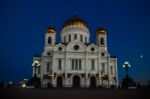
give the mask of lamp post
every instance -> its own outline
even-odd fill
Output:
[[[123,68],[125,69],[126,73],[126,77],[128,77],[128,70],[131,66],[127,60],[125,63],[124,61]]]
[[[34,76],[36,76],[37,72],[37,70],[40,65],[39,61],[35,60],[34,60],[32,65],[35,69],[34,70]]]

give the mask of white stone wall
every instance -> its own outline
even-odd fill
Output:
[[[42,69],[41,76],[42,78],[44,74],[48,74],[46,68],[46,63],[48,62],[52,62],[51,69],[52,69],[52,73],[57,73],[57,76],[54,78],[53,78],[51,82],[55,88],[57,85],[57,78],[58,75],[67,74],[69,73],[72,74],[71,78],[67,78],[67,76],[63,77],[63,85],[66,87],[72,87],[73,81],[72,79],[74,75],[78,75],[80,78],[80,83],[81,87],[88,87],[90,84],[90,78],[86,75],[90,74],[91,76],[95,76],[97,86],[103,85],[102,84],[102,83],[101,79],[96,77],[96,74],[101,74],[101,69],[102,69],[101,65],[103,65],[100,63],[105,63],[105,73],[108,74],[109,80],[109,82],[105,80],[104,79],[103,84],[104,86],[108,87],[108,83],[110,85],[117,85],[118,81],[113,81],[115,80],[111,78],[114,77],[118,78],[117,75],[117,60],[114,58],[110,58],[110,56],[108,52],[100,49],[98,46],[93,44],[86,46],[84,43],[76,41],[72,41],[74,42],[70,42],[67,46],[65,46],[61,44],[54,45],[51,51],[50,50],[50,48],[45,49],[42,60],[42,64],[43,63],[41,67]],[[82,70],[72,70],[71,59],[81,59],[82,61]],[[60,71],[58,68],[58,59],[61,59],[62,61],[62,68]],[[95,70],[91,70],[91,59],[94,59],[95,66]],[[42,86],[44,86],[44,88],[49,81],[45,79],[42,79]],[[75,51],[73,48],[74,44],[75,45],[78,44],[79,46],[79,50]],[[114,67],[113,68],[113,75],[111,75],[110,66]],[[49,56],[45,53],[49,52],[54,52]],[[59,52],[58,47],[62,47],[62,50],[60,51]],[[82,77],[81,74],[85,74],[86,76],[85,78]],[[101,56],[102,51],[103,52],[106,54],[103,56]],[[95,48],[95,50],[91,52],[91,48]]]
[[[64,37],[66,37],[66,43],[65,45],[61,44],[61,43],[56,45],[55,42],[56,34],[54,33],[46,33],[45,36],[45,43],[44,50],[41,57],[36,57],[32,60],[37,60],[41,63],[40,68],[41,69],[40,73],[36,75],[41,78],[42,86],[44,88],[46,88],[48,83],[52,84],[54,86],[52,87],[57,87],[57,77],[60,76],[63,78],[62,85],[65,87],[72,87],[73,83],[73,77],[76,76],[80,77],[80,87],[89,87],[90,85],[90,78],[94,76],[96,80],[96,84],[97,88],[99,86],[110,87],[110,85],[114,85],[118,86],[118,80],[117,63],[117,59],[115,58],[111,58],[111,55],[108,53],[107,48],[107,41],[106,34],[102,34],[97,36],[97,40],[98,40],[102,37],[104,38],[104,46],[100,45],[99,41],[97,41],[97,45],[93,44],[87,45],[85,43],[85,37],[87,37],[87,41],[89,44],[89,40],[90,34],[88,29],[78,28],[80,27],[68,26],[70,27],[65,27],[61,32],[61,41],[63,44],[64,40]],[[79,70],[72,70],[72,59],[81,59],[82,63],[81,68],[83,69]],[[108,76],[108,80],[102,80],[101,78],[103,74],[102,73],[102,63],[106,64],[105,65],[105,68],[104,73]],[[47,44],[48,36],[52,37],[52,44]],[[93,71],[91,68],[91,60],[93,60],[94,58],[94,64],[95,68]],[[49,72],[47,72],[47,63],[49,62],[51,63]],[[61,59],[61,70],[58,69],[58,64],[59,66],[58,60]],[[74,48],[75,44],[79,46],[79,49],[75,50]],[[80,35],[83,35],[83,42],[80,41]],[[71,42],[69,42],[68,36],[71,35]],[[74,38],[75,34],[77,34],[77,38],[75,41]],[[35,69],[33,66],[33,77],[35,73],[34,71]],[[72,74],[71,75],[68,79],[68,74]],[[60,47],[63,49],[59,50],[59,48]],[[83,73],[84,75],[86,77],[83,77]],[[43,78],[46,76],[48,78]],[[94,50],[90,49],[94,48]],[[104,55],[101,54],[104,53]],[[113,72],[113,73],[110,72],[114,71]]]

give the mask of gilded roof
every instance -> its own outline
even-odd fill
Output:
[[[66,26],[76,25],[74,26],[84,27],[88,28],[88,27],[87,23],[76,15],[73,16],[64,23],[63,28],[68,27]]]
[[[97,35],[100,34],[106,34],[106,32],[105,28],[101,27],[97,29],[96,33]]]
[[[56,33],[55,29],[53,27],[49,27],[46,31],[46,33]]]

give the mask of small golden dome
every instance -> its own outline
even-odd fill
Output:
[[[46,33],[56,33],[55,29],[53,27],[49,27],[46,31]]]
[[[106,34],[106,32],[105,28],[101,27],[98,29],[97,29],[96,33],[97,35],[102,34]]]
[[[87,23],[76,15],[75,15],[72,17],[64,23],[63,28],[67,27],[68,26],[75,25],[76,26],[88,28],[88,27]]]

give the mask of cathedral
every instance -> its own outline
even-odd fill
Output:
[[[33,62],[32,66],[33,68],[33,72],[32,76],[34,77],[35,76],[40,78],[41,82],[41,87],[44,88],[48,88],[49,86],[54,87],[64,87],[71,88],[78,87],[82,88],[97,87],[102,87],[109,88],[112,86],[117,87],[118,85],[118,79],[117,62],[117,58],[113,56],[111,56],[107,49],[107,32],[105,28],[103,27],[99,27],[94,34],[95,34],[96,38],[96,42],[94,43],[90,43],[90,32],[87,23],[76,15],[73,15],[72,17],[65,22],[64,21],[60,35],[61,39],[59,43],[56,43],[56,36],[59,36],[58,35],[54,27],[50,27],[48,28],[44,31],[45,39],[44,49],[40,56],[34,56],[33,58]]]

